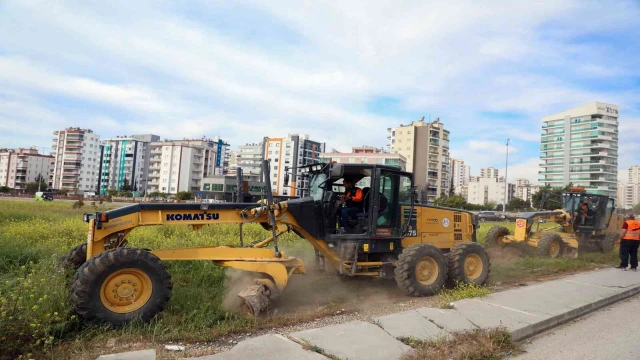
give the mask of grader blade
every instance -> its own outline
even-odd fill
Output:
[[[562,257],[569,258],[577,258],[578,256],[578,248],[571,247],[566,245],[562,254]]]
[[[261,312],[267,309],[269,301],[269,290],[266,285],[260,284],[256,284],[248,287],[239,293],[238,296],[244,300],[244,308],[247,313],[257,317]]]

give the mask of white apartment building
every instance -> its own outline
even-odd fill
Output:
[[[493,178],[497,179],[499,175],[499,170],[495,168],[491,167],[487,167],[489,168],[482,168],[480,177],[483,178]]]
[[[504,204],[505,196],[505,185],[504,178],[497,179],[492,177],[488,178],[481,177],[475,181],[470,182],[468,188],[468,198],[467,202],[472,204],[485,205],[492,202],[498,204]],[[514,184],[508,184],[509,188],[509,194],[508,192],[507,202],[512,199],[515,189]]]
[[[91,130],[71,127],[58,131],[54,131],[53,148],[54,161],[53,172],[49,184],[52,189],[63,189],[67,190],[71,193],[80,194],[87,192],[97,192],[100,167],[100,159],[101,155],[100,142],[100,137]]]
[[[252,175],[260,175],[262,171],[261,165],[264,158],[263,151],[264,151],[264,147],[262,142],[258,143],[248,143],[241,146],[237,155],[237,160],[236,162],[237,166],[243,169],[243,174]]]
[[[635,166],[629,167],[628,172],[628,183],[618,182],[617,185],[617,208],[625,209],[629,209],[640,203],[640,166]]]
[[[37,182],[39,178],[47,184],[51,170],[54,157],[52,156],[39,154],[36,148],[32,148],[28,149],[24,148],[16,149],[0,149],[0,186],[6,186],[17,190],[24,189],[25,183]]]
[[[393,166],[402,170],[406,170],[406,159],[402,155],[395,153],[389,153],[373,147],[364,146],[362,147],[353,147],[351,153],[328,152],[320,154],[320,162],[331,162],[347,164],[364,164]]]
[[[151,150],[150,143],[160,141],[160,136],[149,134],[143,135],[119,136],[115,138],[106,139],[102,141],[102,149],[100,165],[99,190],[101,195],[106,195],[109,189],[121,190],[126,180],[132,191],[137,191],[144,193],[147,188],[147,176],[150,164],[150,152]]]
[[[519,198],[526,201],[531,201],[533,194],[539,191],[539,186],[535,185],[532,185],[528,179],[520,178],[515,180],[515,197]]]
[[[425,122],[424,117],[407,125],[401,124],[397,127],[391,127],[387,129],[389,133],[387,148],[389,152],[397,153],[405,157],[407,162],[407,171],[414,173],[414,184],[420,188],[420,198],[422,202],[432,202],[442,194],[448,195],[451,187],[451,176],[449,146],[450,132],[444,128],[444,124],[437,119],[432,122]]]
[[[451,177],[452,187],[455,189],[459,187],[468,185],[471,176],[470,173],[470,166],[465,164],[464,160],[451,158]],[[456,194],[460,194],[457,191]]]
[[[570,183],[576,186],[582,186],[590,193],[603,194],[615,198],[617,194],[618,126],[619,109],[617,105],[608,104],[597,102],[592,102],[582,106],[552,115],[543,118],[541,145],[541,168],[539,181],[543,184],[555,187],[563,187]]]
[[[148,175],[149,183],[147,192],[158,192],[172,194],[182,191],[188,191],[197,194],[201,187],[201,182],[204,177],[223,174],[225,155],[218,152],[224,152],[229,145],[220,139],[215,139],[192,139],[160,141],[151,143],[149,171]]]
[[[289,134],[285,137],[277,138],[269,138],[267,137],[263,139],[264,149],[263,148],[264,159],[270,159],[270,167],[271,179],[268,179],[271,183],[273,195],[282,196],[304,196],[307,194],[305,190],[308,185],[308,180],[294,176],[290,176],[289,186],[284,186],[285,167],[289,167],[291,173],[297,174],[297,167],[319,162],[320,154],[325,151],[325,144],[309,139],[308,135]]]

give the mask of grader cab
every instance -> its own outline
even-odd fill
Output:
[[[271,300],[282,295],[290,276],[307,272],[301,260],[287,255],[278,246],[278,237],[287,232],[293,232],[310,243],[315,249],[317,266],[323,269],[328,266],[340,276],[376,277],[395,280],[400,288],[410,295],[421,296],[433,294],[451,280],[484,284],[489,276],[489,258],[483,247],[476,243],[475,230],[472,214],[464,211],[415,204],[412,175],[393,167],[370,165],[312,164],[299,168],[291,175],[305,180],[308,196],[281,202],[274,202],[269,180],[267,183],[267,199],[258,203],[185,204],[139,204],[84,216],[90,226],[87,241],[71,250],[65,259],[77,269],[72,283],[71,300],[74,311],[89,323],[123,324],[136,319],[147,321],[164,309],[171,295],[172,281],[164,261],[206,260],[222,266],[246,271],[254,275],[255,283],[238,294],[244,301],[246,310],[255,315],[265,310]],[[191,225],[196,229],[205,225],[258,223],[272,233],[269,238],[244,246],[241,233],[238,247],[212,246],[163,250],[151,250],[127,247],[127,236],[135,227],[157,225]],[[339,196],[343,191],[342,182],[346,176],[354,180],[357,186],[368,188],[360,211],[349,219],[349,226],[344,231],[337,226],[340,212]],[[263,167],[265,178],[270,180],[269,163],[265,160]]]
[[[604,195],[590,194],[585,192],[583,188],[573,188],[568,192],[562,194],[561,208],[553,211],[543,211],[517,214],[515,225],[515,230],[512,235],[506,227],[494,226],[488,233],[486,240],[488,246],[524,245],[534,249],[537,255],[543,257],[577,257],[580,251],[595,251],[610,252],[614,247],[618,239],[621,226],[621,217],[614,214],[615,207],[614,200]]]

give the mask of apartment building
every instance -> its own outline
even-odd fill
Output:
[[[407,163],[406,159],[403,155],[396,153],[391,153],[372,147],[364,146],[362,147],[353,147],[351,153],[328,152],[328,153],[320,153],[320,162],[332,162],[348,164],[372,164],[393,166],[402,170],[406,170]]]
[[[284,186],[285,167],[290,167],[290,173],[297,174],[296,167],[319,162],[320,154],[325,151],[325,144],[310,139],[308,135],[289,134],[285,137],[275,138],[264,137],[263,142],[263,159],[270,159],[270,164],[271,180],[272,190],[274,195],[283,196],[306,196],[305,190],[308,185],[308,180],[294,176],[290,176],[290,182],[288,186]]]
[[[432,122],[425,122],[424,117],[407,125],[401,124],[397,127],[391,127],[387,129],[389,133],[387,148],[389,152],[399,154],[405,157],[407,162],[406,170],[413,173],[415,185],[420,189],[420,198],[422,202],[432,202],[439,196],[443,194],[448,195],[450,191],[451,181],[449,142],[450,132],[444,128],[444,124],[437,119]]]
[[[265,158],[263,153],[264,149],[263,143],[262,142],[258,143],[248,143],[241,146],[237,155],[237,160],[236,162],[237,166],[243,169],[243,174],[252,175],[260,175],[262,172],[261,164],[263,159]]]
[[[471,176],[470,173],[470,169],[471,169],[470,165],[465,164],[464,160],[451,158],[450,163],[451,161],[451,179],[453,187],[457,186],[468,185]]]
[[[505,192],[508,186],[509,191],[507,195],[507,203],[514,196],[516,188],[515,184],[506,184],[504,177],[500,177],[498,169],[490,167],[489,168],[481,169],[481,173],[480,177],[472,177],[468,187],[468,197],[467,201],[472,204],[485,205],[489,203],[504,204],[505,200]]]
[[[51,170],[54,157],[52,156],[39,154],[36,148],[19,148],[17,149],[0,149],[0,186],[6,186],[10,188],[19,190],[24,189],[26,183],[37,182],[39,178],[47,184]]]
[[[226,155],[219,153],[227,150],[229,144],[216,137],[215,139],[191,139],[158,141],[151,143],[149,172],[148,177],[149,181],[148,192],[158,192],[172,194],[183,191],[198,192],[201,188],[203,178],[215,175],[223,175]]]
[[[487,167],[489,168],[485,168],[481,169],[481,172],[480,177],[483,178],[495,178],[497,179],[499,174],[499,170],[495,168],[491,167]]]
[[[519,198],[526,201],[531,201],[533,194],[539,191],[539,186],[531,184],[530,180],[521,178],[515,180],[515,197]]]
[[[617,185],[617,201],[616,208],[629,209],[640,203],[640,166],[636,165],[629,168],[627,172],[628,176],[628,183],[618,182]]]
[[[49,185],[52,189],[63,189],[68,191],[73,194],[83,194],[87,192],[97,192],[100,169],[101,148],[99,135],[95,134],[92,130],[75,127],[69,127],[64,130],[54,131],[53,148],[54,163]]]
[[[100,163],[101,167],[99,179],[99,190],[101,195],[106,195],[109,189],[121,190],[126,182],[130,187],[132,191],[137,191],[144,193],[148,186],[147,175],[149,170],[151,153],[151,143],[160,141],[160,137],[156,135],[148,134],[142,135],[120,136],[113,138],[102,140],[102,150]]]
[[[543,118],[541,142],[541,168],[539,181],[543,184],[555,187],[561,187],[571,183],[576,186],[581,186],[591,193],[602,194],[615,198],[617,194],[618,138],[618,123],[619,109],[617,105],[607,104],[599,102],[593,102],[549,116]]]

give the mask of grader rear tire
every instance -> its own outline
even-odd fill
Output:
[[[72,269],[77,269],[86,262],[87,250],[87,242],[80,244],[73,248],[64,256],[59,260],[64,266],[68,266]]]
[[[132,248],[117,248],[101,253],[82,265],[75,274],[72,284],[70,298],[73,310],[89,324],[99,324],[106,323],[117,326],[123,325],[137,319],[148,321],[165,308],[171,296],[172,285],[171,276],[165,264],[156,256],[145,250]]]
[[[508,229],[506,227],[498,226],[494,226],[488,231],[485,242],[487,247],[491,247],[502,246],[504,245],[500,239],[505,236],[510,234]]]
[[[477,285],[484,285],[488,280],[490,272],[490,261],[489,256],[485,249],[480,244],[471,242],[466,242],[455,245],[447,256],[449,271],[449,280],[453,285],[457,282],[464,283],[471,283]]]
[[[413,296],[423,296],[432,295],[444,287],[447,279],[447,262],[444,254],[437,248],[431,245],[425,244],[416,244],[404,249],[397,261],[395,271],[395,279],[398,286],[407,294]]]
[[[603,253],[610,253],[614,248],[619,238],[619,233],[613,232],[606,232],[605,237],[601,240],[600,244],[600,248]]]
[[[556,258],[560,256],[564,253],[564,248],[566,245],[559,234],[555,233],[546,233],[539,239],[536,251],[537,256],[541,257],[545,257]]]

